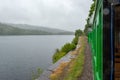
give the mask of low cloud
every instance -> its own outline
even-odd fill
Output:
[[[67,30],[73,31],[80,28],[80,29],[84,29],[84,26],[86,22],[85,19],[87,18],[88,14],[89,8],[92,2],[92,0],[0,0],[0,20],[1,22],[25,24],[29,24],[36,25],[45,26],[53,28],[57,28]]]

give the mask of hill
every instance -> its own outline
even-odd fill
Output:
[[[24,24],[18,24],[4,23],[0,23],[0,35],[72,35],[75,33],[68,31],[58,29],[50,28],[39,26]]]

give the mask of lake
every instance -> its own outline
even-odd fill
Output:
[[[42,68],[44,70],[52,64],[52,56],[57,48],[59,48],[67,42],[71,42],[74,36],[72,35],[44,35],[38,36],[34,35],[36,36],[0,36],[0,80],[31,80],[32,76],[32,72],[34,71],[35,72],[38,67]]]

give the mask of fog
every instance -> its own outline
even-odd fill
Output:
[[[66,30],[73,31],[80,28],[80,29],[84,29],[84,26],[86,22],[86,18],[87,18],[90,6],[92,2],[92,0],[0,0],[0,22],[10,23],[23,24],[30,24],[35,25],[44,26],[52,28],[56,28]]]

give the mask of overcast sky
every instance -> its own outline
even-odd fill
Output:
[[[65,30],[73,31],[80,28],[80,29],[84,29],[84,26],[86,22],[85,19],[87,18],[88,14],[89,8],[92,2],[92,0],[0,0],[0,22],[14,23],[25,24],[29,24],[36,25],[45,26],[53,28],[57,28]]]

